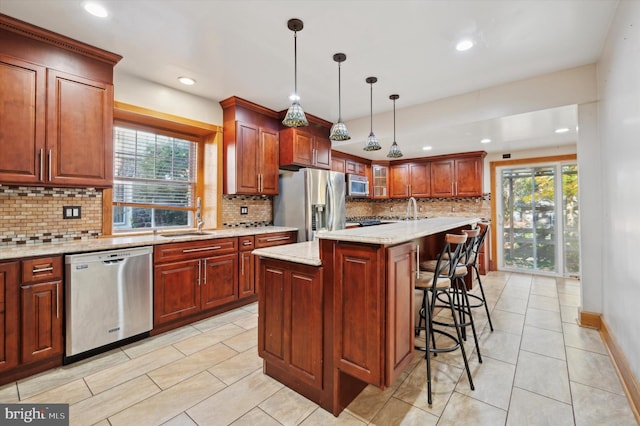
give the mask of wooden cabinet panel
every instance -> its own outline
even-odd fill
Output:
[[[331,142],[328,138],[315,137],[315,167],[328,170],[331,168]]]
[[[455,160],[455,174],[456,178],[455,185],[456,195],[461,197],[470,196],[482,196],[482,163],[483,159],[478,157],[474,157],[472,158],[463,158]]]
[[[18,365],[19,346],[19,296],[18,291],[19,285],[18,276],[19,264],[16,262],[5,262],[0,264],[0,372],[6,371]]]
[[[414,296],[415,254],[412,242],[389,248],[387,252],[386,322],[386,335],[385,386],[390,386],[409,363],[413,357],[414,345]]]
[[[331,170],[337,172],[346,173],[345,163],[345,159],[332,157],[331,162]]]
[[[292,170],[296,170],[302,167],[310,167],[330,170],[331,166],[331,143],[329,139],[301,129],[293,128],[288,128],[280,131],[280,168]]]
[[[186,261],[156,265],[154,269],[154,327],[195,313],[200,310],[200,260],[190,260]]]
[[[289,132],[293,134],[292,147],[292,160],[294,164],[306,165],[310,166],[314,164],[314,139],[313,135],[292,129],[288,129],[283,132]],[[285,146],[285,140],[283,140],[283,146]]]
[[[431,196],[430,179],[430,163],[426,162],[419,163],[409,163],[409,192],[410,196],[423,198]]]
[[[238,239],[234,237],[229,238],[219,238],[207,240],[193,241],[186,243],[182,242],[157,245],[154,248],[154,261],[158,263],[179,260],[194,259],[198,259],[210,256],[230,253],[234,253],[238,251]]]
[[[431,162],[431,192],[433,197],[450,197],[454,195],[454,179],[455,175],[454,160],[442,160],[442,161]]]
[[[269,129],[260,128],[260,154],[258,158],[259,184],[258,193],[265,195],[277,195],[279,188],[279,135],[277,131]]]
[[[228,303],[238,299],[238,254],[231,254],[227,255],[219,256],[204,259],[202,262],[201,297],[201,309],[208,309]]]
[[[22,363],[30,363],[63,353],[62,330],[62,281],[58,281],[41,283],[21,286],[21,309]]]
[[[297,242],[297,231],[287,231],[285,232],[280,232],[265,234],[256,235],[255,240],[255,244],[256,248],[262,248],[292,243]]]
[[[278,191],[279,143],[279,136],[277,131],[238,121],[235,124],[235,164],[227,164],[227,173],[233,173],[233,180],[236,185],[226,185],[227,193],[276,195]]]
[[[73,184],[88,186],[92,185],[100,187],[111,186],[113,178],[113,144],[112,137],[113,115],[113,85],[82,78],[54,70],[48,70],[47,105],[47,142],[49,174],[48,179],[51,183],[68,185]]]
[[[268,261],[261,261],[260,265],[259,280],[259,311],[258,350],[261,357],[277,364],[282,368],[286,368],[285,361],[285,348],[286,332],[285,319],[287,314],[286,307],[291,303],[285,288],[286,270],[282,265],[273,265]]]
[[[382,165],[378,165],[374,164],[372,167],[372,180],[371,180],[373,187],[372,198],[377,199],[384,199],[389,198],[389,170],[388,166]]]
[[[20,263],[22,272],[21,277],[21,283],[26,283],[37,282],[47,280],[62,279],[63,273],[63,265],[61,256],[55,256],[51,257],[48,257],[22,260]]]
[[[257,127],[246,123],[236,122],[236,151],[237,165],[235,169],[236,176],[237,192],[251,194],[258,193],[258,189],[259,171],[258,167],[259,151],[259,131]]]
[[[239,298],[251,296],[255,294],[255,272],[254,274],[255,262],[254,255],[249,251],[239,253],[240,270],[239,275],[239,285],[238,294]]]
[[[0,145],[2,153],[0,157],[0,182],[21,183],[37,183],[43,181],[43,158],[45,143],[45,113],[46,109],[45,100],[46,68],[8,56],[0,54],[0,122],[2,126],[0,133]]]
[[[390,180],[389,187],[389,194],[390,198],[409,198],[409,170],[407,164],[401,164],[399,165],[391,165],[389,169]]]

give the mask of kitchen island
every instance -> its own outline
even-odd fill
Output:
[[[263,359],[265,373],[317,403],[336,416],[369,384],[384,388],[389,387],[412,359],[414,350],[414,277],[416,260],[436,257],[446,232],[455,233],[478,222],[477,218],[442,217],[319,233],[317,241],[290,245],[273,249],[267,248],[253,251],[258,256],[257,279],[259,299],[258,352]]]

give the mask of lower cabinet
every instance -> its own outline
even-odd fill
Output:
[[[317,389],[321,389],[323,385],[323,325],[322,302],[323,293],[322,268],[269,259],[262,259],[259,263],[259,297],[258,351],[260,356],[274,367],[295,380]]]
[[[18,279],[19,271],[19,262],[6,262],[0,264],[0,374],[8,370],[17,366],[19,362],[19,290],[19,283]]]
[[[62,280],[51,282],[39,283],[21,286],[21,293],[22,363],[28,363],[63,354],[62,327],[62,299],[61,294]]]
[[[240,249],[239,258],[240,267],[239,276],[239,297],[241,298],[253,296],[255,293],[255,261],[254,256],[251,252],[255,247],[255,240],[254,236],[243,236],[239,238],[239,245]]]

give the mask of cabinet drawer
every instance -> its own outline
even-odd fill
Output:
[[[233,253],[238,251],[238,239],[234,237],[230,238],[221,238],[217,239],[193,241],[189,242],[158,245],[154,247],[154,263],[160,263],[169,261],[199,258],[222,254]]]
[[[63,273],[63,264],[61,256],[55,256],[53,257],[48,257],[29,259],[21,261],[21,269],[22,273],[21,278],[21,283],[27,283],[38,282],[55,279],[62,279]]]
[[[281,232],[258,235],[256,235],[255,247],[260,248],[288,244],[297,242],[297,231],[289,231],[287,232]]]
[[[251,236],[243,236],[239,237],[239,250],[242,251],[246,251],[253,250],[255,247],[255,239],[253,235]]]

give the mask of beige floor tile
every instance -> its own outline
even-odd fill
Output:
[[[251,410],[257,405],[283,388],[283,385],[258,371],[243,379],[229,386],[187,410],[187,414],[199,424],[204,425],[228,425]]]
[[[443,363],[436,361],[431,361],[432,373],[432,404],[429,406],[428,398],[426,364],[416,367],[413,371],[394,393],[393,397],[413,405],[437,416],[441,414],[462,373],[465,374],[462,369]]]
[[[569,294],[573,295],[580,296],[581,292],[581,289],[580,284],[565,284],[561,282],[557,285],[557,288],[558,294],[564,293],[565,294]]]
[[[566,347],[567,346],[607,355],[608,352],[597,330],[584,327],[581,327],[574,323],[563,323],[564,339]]]
[[[104,392],[70,406],[70,423],[74,425],[91,425],[112,415],[161,391],[147,376],[140,376]]]
[[[257,345],[257,327],[246,331],[235,336],[224,340],[224,344],[230,347],[238,352],[244,352],[252,347]]]
[[[559,293],[558,298],[559,296],[559,301],[560,305],[566,306],[579,307],[581,304],[581,300],[580,295],[571,294],[563,293]]]
[[[161,425],[163,426],[199,426],[183,412],[177,416],[166,422]],[[255,423],[254,426],[256,425]]]
[[[259,408],[255,408],[250,411],[231,424],[233,426],[281,426],[281,423],[280,423]]]
[[[284,387],[266,400],[259,404],[259,408],[283,425],[286,426],[294,426],[300,423],[318,408],[318,404],[314,403],[291,389]]]
[[[561,316],[563,323],[570,323],[577,324],[579,313],[578,308],[571,306],[565,306],[561,305],[560,310]]]
[[[553,426],[574,425],[572,406],[531,392],[514,387],[510,406],[507,418],[506,426],[545,425]]]
[[[207,372],[202,372],[152,397],[138,403],[110,417],[109,420],[113,426],[130,426],[157,425],[172,419],[182,412],[224,388],[224,384]],[[214,424],[223,424],[213,422],[207,423],[201,425]],[[242,395],[236,395],[237,398],[242,398]],[[211,413],[215,416],[216,409]]]
[[[16,384],[17,383],[13,382],[6,385],[0,386],[0,402],[5,403],[12,403],[19,402],[19,398],[18,389]]]
[[[531,295],[529,298],[528,308],[533,308],[537,309],[550,311],[555,312],[560,312],[558,300],[558,297],[551,297],[535,295]]]
[[[504,425],[507,415],[506,411],[454,391],[438,423],[438,426],[453,426],[458,425],[473,426],[471,425],[485,426]]]
[[[480,347],[483,358],[487,357],[510,363],[515,365],[517,361],[518,353],[520,345],[521,336],[497,330],[493,332],[485,331],[480,337]]]
[[[343,411],[338,417],[334,417],[332,414],[321,408],[319,408],[303,421],[299,426],[362,426],[367,424],[354,417],[346,411]]]
[[[241,320],[254,314],[243,309],[237,309],[221,314],[217,315],[195,323],[191,324],[191,325],[202,332],[206,332],[219,327],[223,325],[231,323],[235,321]]]
[[[619,426],[633,426],[637,424],[626,397],[584,385],[575,382],[571,382],[571,386],[574,408],[574,413],[577,426],[604,425],[608,424]]]
[[[562,333],[525,325],[522,338],[521,349],[524,350],[564,360],[566,359],[564,342]]]
[[[146,354],[134,359],[85,377],[85,381],[93,393],[97,394],[135,377],[140,376],[185,356],[172,346],[167,346],[152,352]]]
[[[88,359],[64,366],[53,369],[18,381],[18,387],[21,399],[25,399],[40,393],[53,389],[81,378],[93,373],[101,371],[128,362],[129,358],[119,348]]]
[[[239,334],[245,331],[243,328],[232,323],[228,323],[206,332],[200,333],[189,338],[185,339],[173,344],[173,346],[186,355],[190,355],[203,349],[214,345]]]
[[[392,397],[383,408],[376,416],[371,423],[373,425],[391,425],[414,426],[421,426],[436,425],[438,421],[438,417],[412,405]]]
[[[93,395],[82,378],[77,380],[34,396],[26,399],[20,402],[37,403],[60,403],[73,404],[91,397]]]
[[[161,334],[123,347],[123,351],[131,358],[135,358],[154,351],[167,345],[176,343],[200,333],[201,332],[190,325],[176,329]]]
[[[524,315],[495,309],[491,313],[491,317],[494,330],[497,330],[513,334],[521,335],[522,333],[525,317]]]
[[[553,298],[558,298],[558,294],[555,285],[548,286],[546,285],[537,285],[534,283],[531,288],[531,295],[543,296]]]
[[[256,313],[254,314],[250,314],[237,320],[233,321],[233,325],[234,324],[244,329],[249,330],[258,326],[258,314]]]
[[[508,279],[507,284],[514,285],[528,286],[530,287],[533,281],[534,276],[529,274],[513,272],[509,275]]]
[[[180,359],[149,372],[148,375],[161,389],[166,389],[184,380],[208,369],[236,355],[238,353],[223,344],[218,344]]]
[[[480,401],[502,409],[507,410],[509,405],[514,376],[516,369],[514,365],[501,361],[490,358],[485,358],[482,364],[478,364],[477,359],[472,360],[470,364],[471,373],[475,388],[476,389],[471,391],[466,373],[461,374],[460,380],[455,389],[458,392]]]
[[[530,287],[524,287],[512,286],[506,285],[499,296],[509,298],[513,298],[528,299],[530,292]]]
[[[210,368],[209,371],[227,385],[234,383],[241,379],[262,368],[263,364],[262,360],[258,355],[257,350],[257,346],[256,346],[246,351],[236,355]]]
[[[503,294],[495,305],[495,309],[511,312],[518,314],[525,314],[527,309],[528,299],[525,297],[521,297],[505,296],[503,292]]]
[[[256,302],[251,304],[243,306],[241,309],[248,312],[254,313],[258,313],[258,303]]]
[[[562,324],[561,317],[559,312],[555,312],[533,308],[530,305],[526,313],[525,325],[532,326],[549,330],[558,332],[562,332]]]
[[[108,420],[106,419],[103,420],[94,424],[93,426],[111,426]]]
[[[621,395],[625,395],[610,358],[606,355],[596,353],[570,347],[567,347],[567,361],[569,368],[569,377],[572,382],[576,382]]]
[[[567,365],[565,361],[555,358],[545,356],[529,352],[524,351],[520,351],[515,377],[514,386],[532,392],[566,403],[571,405],[571,396],[569,384]]]

